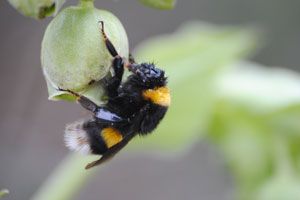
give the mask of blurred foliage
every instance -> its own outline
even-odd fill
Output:
[[[9,193],[10,192],[6,189],[0,189],[0,198],[5,195]]]
[[[300,199],[300,179],[299,175],[300,153],[300,126],[299,122],[300,112],[300,76],[294,72],[278,68],[267,68],[251,63],[240,63],[231,70],[224,74],[220,78],[216,83],[217,99],[208,132],[209,137],[217,144],[228,163],[236,180],[239,193],[239,199],[248,200],[258,199],[259,200],[293,200]]]

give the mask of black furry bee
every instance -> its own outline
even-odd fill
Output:
[[[113,58],[112,65],[115,75],[105,80],[105,91],[108,98],[107,103],[100,107],[87,98],[68,89],[57,89],[68,92],[78,97],[78,102],[86,109],[93,112],[93,120],[79,121],[66,126],[65,137],[66,146],[73,150],[84,153],[88,153],[102,155],[100,159],[88,164],[85,169],[101,164],[111,158],[118,152],[136,135],[145,135],[151,133],[157,126],[164,116],[170,104],[170,90],[166,87],[167,79],[164,71],[149,63],[143,63],[139,64],[135,63],[134,59],[130,56],[128,64],[125,59],[120,57],[113,45],[104,32],[104,23],[100,21],[102,29],[101,30],[106,47]],[[132,73],[123,84],[121,83],[124,70],[124,66]]]

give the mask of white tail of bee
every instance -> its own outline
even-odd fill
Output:
[[[91,150],[89,142],[89,138],[86,132],[83,128],[84,120],[80,120],[66,125],[65,133],[64,137],[65,145],[70,149],[74,151],[78,152],[82,154],[91,154]]]

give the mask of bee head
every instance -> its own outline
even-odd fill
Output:
[[[165,72],[162,70],[156,67],[155,66],[154,64],[146,63],[140,63],[142,64],[138,64],[132,65],[130,71],[131,71],[136,74],[136,75],[141,83],[143,85],[148,88],[161,87],[166,85],[167,83],[167,79],[165,76]]]

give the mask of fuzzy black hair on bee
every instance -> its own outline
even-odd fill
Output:
[[[85,167],[87,169],[100,164],[110,159],[119,151],[136,135],[145,135],[152,132],[163,118],[168,109],[171,99],[169,90],[166,86],[168,82],[164,71],[158,68],[152,63],[136,63],[130,54],[129,59],[129,63],[119,56],[113,45],[104,32],[104,24],[101,20],[103,39],[108,51],[113,57],[112,66],[116,75],[105,80],[105,92],[108,98],[107,102],[104,106],[99,106],[87,98],[68,89],[58,89],[61,91],[65,91],[78,97],[78,102],[86,109],[93,113],[93,118],[85,121],[78,121],[66,126],[65,137],[66,146],[73,150],[87,154],[96,154],[103,156],[99,159],[89,164]],[[123,84],[122,78],[125,67],[132,73]]]

